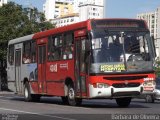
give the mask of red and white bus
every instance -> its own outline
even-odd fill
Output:
[[[41,96],[57,96],[61,97],[63,102],[72,105],[79,105],[82,103],[82,99],[105,98],[112,99],[116,99],[117,104],[120,106],[127,107],[130,103],[132,98],[146,91],[150,91],[152,92],[155,86],[155,74],[153,69],[154,55],[153,41],[150,36],[150,33],[144,20],[130,19],[92,19],[89,20],[62,27],[52,29],[15,39],[9,41],[8,48],[7,70],[8,76],[8,87],[10,89],[18,94],[24,95],[26,101],[39,100]]]

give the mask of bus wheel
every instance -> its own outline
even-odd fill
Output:
[[[32,101],[32,97],[30,91],[29,83],[27,81],[24,85],[24,97],[26,102]]]
[[[74,106],[76,106],[81,105],[82,101],[83,100],[79,98],[75,98],[75,92],[74,88],[70,85],[68,87],[68,101],[69,105]]]
[[[128,107],[129,106],[131,101],[131,97],[128,97],[124,98],[117,98],[116,101],[119,107]]]

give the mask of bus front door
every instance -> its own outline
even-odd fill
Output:
[[[39,89],[39,93],[45,94],[47,92],[46,89],[47,89],[46,86],[46,44],[42,45],[38,45],[38,81]]]
[[[88,81],[86,81],[87,75],[87,71],[86,67],[87,69],[86,54],[86,48],[85,50],[86,46],[85,48],[86,44],[85,46],[86,41],[83,37],[83,39],[80,38],[76,40],[76,44],[75,45],[76,50],[75,54],[76,52],[75,59],[76,57],[75,65],[75,69],[76,85],[76,90],[77,96],[82,97],[82,98],[87,96],[87,86],[86,82]]]
[[[17,93],[21,93],[22,92],[22,88],[21,77],[21,48],[17,49],[15,49],[15,79],[16,91]]]

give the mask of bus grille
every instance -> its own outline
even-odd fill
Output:
[[[127,80],[137,80],[142,79],[147,77],[149,76],[145,75],[143,76],[124,76],[110,77],[103,77],[103,79],[110,80],[119,80],[117,81],[122,80],[120,81]]]
[[[128,97],[140,95],[140,92],[134,91],[130,92],[118,92],[113,94],[112,96],[114,97],[118,96],[117,97],[123,96],[127,97],[128,95]]]
[[[121,83],[115,83],[111,85],[116,88],[121,88],[132,87],[136,87],[140,86],[140,83],[127,83],[129,84]]]

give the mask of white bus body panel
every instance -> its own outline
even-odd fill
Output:
[[[23,82],[24,78],[28,78],[29,80],[29,75],[30,75],[28,71],[27,70],[27,66],[30,64],[22,64],[22,58],[23,46],[23,42],[25,41],[32,40],[32,38],[34,34],[26,36],[20,38],[14,39],[9,41],[8,46],[10,45],[14,45],[14,61],[13,65],[10,65],[8,61],[8,57],[7,60],[7,74],[8,84],[8,88],[12,91],[19,93],[23,93]],[[16,52],[18,52],[19,50],[20,58],[20,64],[17,68],[16,64],[17,60],[16,62]]]

